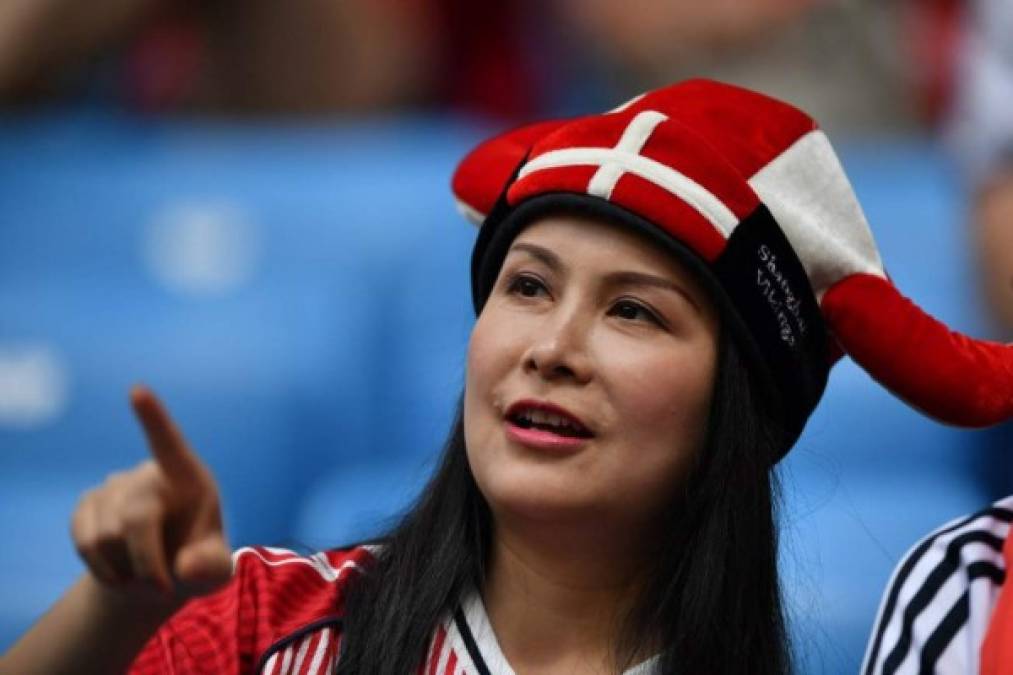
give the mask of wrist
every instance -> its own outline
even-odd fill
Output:
[[[138,593],[136,588],[112,588],[104,585],[87,572],[78,581],[0,660],[0,671],[14,673],[45,673],[49,675],[124,672],[145,644],[164,622],[183,604],[183,600],[157,596],[154,590]]]
[[[102,583],[88,572],[81,580],[81,590],[87,602],[105,617],[119,623],[121,619],[125,625],[135,624],[137,628],[147,630],[152,626],[156,627],[169,618],[185,604],[186,600],[178,597],[175,593],[161,591],[153,586],[143,585],[139,582],[132,582],[128,585],[113,586]]]

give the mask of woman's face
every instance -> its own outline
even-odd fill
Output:
[[[469,461],[476,481],[495,514],[548,520],[593,518],[602,524],[643,525],[660,512],[675,495],[704,440],[716,366],[719,320],[704,289],[673,257],[633,231],[582,216],[560,215],[540,219],[523,230],[512,243],[493,289],[472,331],[468,353],[464,422]],[[583,424],[583,429],[559,429],[558,421],[530,411],[540,403],[562,407]]]

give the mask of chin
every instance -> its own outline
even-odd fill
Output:
[[[551,521],[600,518],[604,509],[603,500],[596,500],[590,495],[572,493],[573,477],[561,475],[546,475],[545,467],[538,467],[534,471],[528,470],[499,471],[485,481],[479,481],[479,486],[494,514],[537,521]]]

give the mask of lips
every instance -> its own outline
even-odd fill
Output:
[[[580,418],[561,406],[550,402],[533,399],[522,399],[509,406],[506,415],[507,420],[522,428],[529,429],[534,428],[557,434],[564,437],[583,438],[590,438],[594,436],[593,430]]]

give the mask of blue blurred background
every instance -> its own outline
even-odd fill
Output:
[[[851,46],[853,35],[827,32],[843,10],[840,3],[774,2],[758,26],[791,37],[794,58],[764,49],[763,35],[730,26],[684,54],[657,47],[629,55],[630,39],[651,37],[647,22],[614,32],[598,53],[582,50],[580,40],[609,24],[573,3],[557,2],[554,23],[534,27],[531,4],[508,2],[516,45],[536,45],[552,64],[502,75],[502,62],[483,70],[477,86],[445,61],[435,71],[461,85],[434,87],[432,74],[346,99],[257,90],[245,98],[199,74],[145,74],[145,64],[213,61],[199,16],[150,13],[132,22],[133,40],[87,42],[92,57],[71,67],[56,57],[10,81],[0,118],[0,541],[0,650],[7,648],[82,571],[68,535],[70,514],[83,491],[145,458],[145,443],[126,402],[129,385],[144,381],[160,394],[220,482],[231,543],[329,547],[372,534],[407,504],[433,466],[462,389],[465,347],[472,322],[467,266],[476,230],[455,213],[448,180],[461,155],[485,135],[536,115],[608,108],[636,91],[693,73],[719,76],[792,99],[825,121],[874,231],[889,272],[901,290],[952,327],[977,336],[996,332],[979,292],[978,265],[968,228],[967,185],[938,140],[939,93],[900,67],[910,24],[895,16],[886,39],[875,8],[847,28],[863,37],[846,67],[826,58],[799,72],[797,59],[833,38]],[[845,358],[834,370],[827,394],[795,449],[781,465],[784,581],[800,673],[855,673],[889,572],[906,549],[935,526],[986,504],[1013,482],[994,456],[1003,432],[956,431],[929,420],[892,398]],[[446,27],[428,38],[440,46],[464,39]],[[434,15],[456,18],[460,3],[446,2]],[[0,88],[6,62],[0,38]]]

